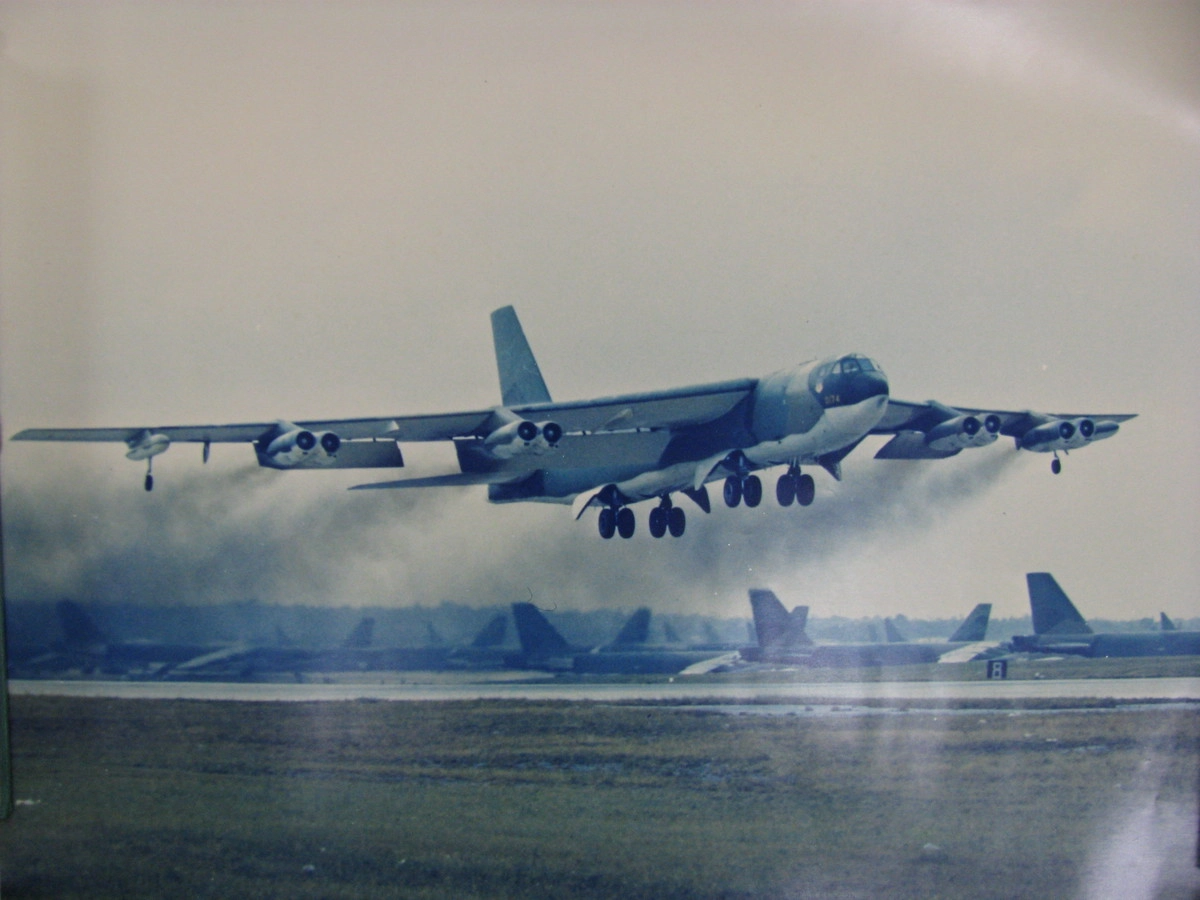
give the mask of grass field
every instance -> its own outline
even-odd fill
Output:
[[[579,898],[831,898],[1196,897],[1197,753],[1200,723],[1195,705],[1128,709],[1106,704],[1072,710],[941,710],[805,715],[729,715],[709,708],[507,701],[257,703],[157,700],[128,701],[17,696],[12,702],[17,814],[0,825],[0,897]]]

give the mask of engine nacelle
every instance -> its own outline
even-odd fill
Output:
[[[1080,445],[1076,440],[1078,428],[1073,422],[1062,420],[1054,420],[1032,428],[1020,437],[1020,446],[1024,449],[1040,452],[1049,452],[1061,450],[1067,450]]]
[[[306,429],[292,427],[270,440],[260,451],[260,461],[265,465],[277,468],[294,468],[304,466],[312,467],[316,466],[331,465],[341,444],[340,436],[330,431],[315,433]]]
[[[561,426],[551,421],[537,423],[527,420],[519,420],[508,423],[493,431],[484,441],[484,446],[490,454],[497,458],[506,459],[525,454],[540,454],[557,445],[563,434]]]
[[[1001,424],[1000,418],[994,414],[988,414],[982,417],[972,415],[962,415],[940,423],[926,432],[925,442],[932,449],[944,452],[953,452],[967,448],[981,447],[992,443],[997,439]]]
[[[143,431],[135,437],[127,442],[128,450],[126,455],[128,459],[138,461],[147,460],[166,451],[170,445],[170,438],[163,434],[154,434],[148,431]]]
[[[1068,420],[1054,420],[1035,427],[1020,437],[1019,444],[1022,448],[1039,452],[1068,451],[1113,436],[1119,429],[1118,423],[1110,421],[1097,421],[1084,417]]]

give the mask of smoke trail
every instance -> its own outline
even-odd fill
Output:
[[[63,596],[110,602],[197,604],[247,600],[314,605],[403,605],[452,601],[480,607],[525,598],[532,591],[537,602],[569,609],[652,604],[694,609],[703,598],[733,597],[740,605],[749,582],[769,583],[930,527],[955,514],[1003,475],[1017,454],[994,451],[943,462],[847,461],[845,480],[838,485],[821,476],[815,505],[780,509],[769,498],[757,509],[726,510],[719,501],[709,517],[687,502],[688,530],[682,539],[651,540],[645,532],[646,503],[634,507],[641,524],[633,540],[599,540],[592,512],[573,523],[565,507],[537,504],[489,507],[480,489],[349,492],[334,473],[283,473],[251,467],[187,472],[162,479],[152,495],[109,479],[9,485],[3,498],[9,595],[16,599],[56,599]],[[774,473],[764,477],[770,496]]]

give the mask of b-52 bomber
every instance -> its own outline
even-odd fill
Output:
[[[590,507],[598,507],[600,536],[630,538],[636,530],[632,504],[655,500],[647,518],[651,536],[682,536],[686,525],[685,510],[674,501],[681,494],[706,513],[712,511],[706,485],[721,481],[725,505],[758,507],[765,493],[759,471],[780,467],[774,491],[780,506],[812,504],[816,491],[814,477],[802,467],[819,467],[840,481],[842,461],[869,435],[892,436],[874,456],[887,460],[941,459],[994,443],[1001,435],[1013,438],[1017,449],[1053,453],[1052,472],[1061,471],[1060,455],[1113,436],[1132,415],[1006,411],[891,399],[884,369],[871,358],[855,353],[808,361],[766,376],[565,403],[553,401],[513,307],[502,307],[490,315],[503,402],[498,406],[459,412],[352,419],[191,426],[108,428],[41,428],[22,431],[13,440],[123,442],[129,459],[146,462],[145,489],[153,489],[152,460],[175,443],[202,443],[205,462],[213,442],[251,443],[261,466],[277,469],[405,468],[401,445],[407,442],[452,442],[459,471],[358,485],[355,489],[399,489],[486,484],[491,503],[534,501],[571,504],[576,520]]]

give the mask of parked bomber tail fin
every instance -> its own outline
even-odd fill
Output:
[[[72,649],[82,650],[104,645],[107,639],[91,617],[78,603],[64,599],[57,604],[56,610],[65,639],[66,646]]]
[[[651,615],[650,609],[642,606],[634,612],[626,622],[614,640],[614,645],[643,645],[647,642],[649,635],[649,626]]]
[[[976,605],[966,618],[949,638],[950,643],[961,642],[971,643],[985,641],[991,610],[991,604],[983,603]]]
[[[1160,612],[1160,626],[1162,631],[1175,631],[1177,628],[1173,621],[1169,618],[1165,612]]]
[[[501,390],[502,403],[508,407],[551,402],[551,398],[541,372],[526,338],[514,308],[507,306],[494,311],[491,316],[495,353]]]
[[[766,589],[751,589],[749,592],[756,637],[759,646],[765,648],[777,648],[801,646],[812,643],[805,632],[808,610],[808,606],[797,606],[790,615],[774,593]]]
[[[512,605],[514,619],[522,649],[529,656],[563,656],[571,653],[570,647],[562,636],[550,623],[534,604],[526,602],[519,602]]]
[[[375,622],[372,617],[363,617],[358,623],[343,642],[342,647],[346,649],[365,649],[370,647],[373,637],[373,630]]]
[[[884,618],[884,625],[886,638],[889,643],[907,643],[906,639],[901,633],[891,618]]]
[[[1050,573],[1039,572],[1026,574],[1034,632],[1038,635],[1049,634],[1091,634],[1092,630]]]
[[[473,639],[470,646],[479,649],[499,646],[504,642],[507,626],[507,616],[503,613],[499,613],[486,624]]]

